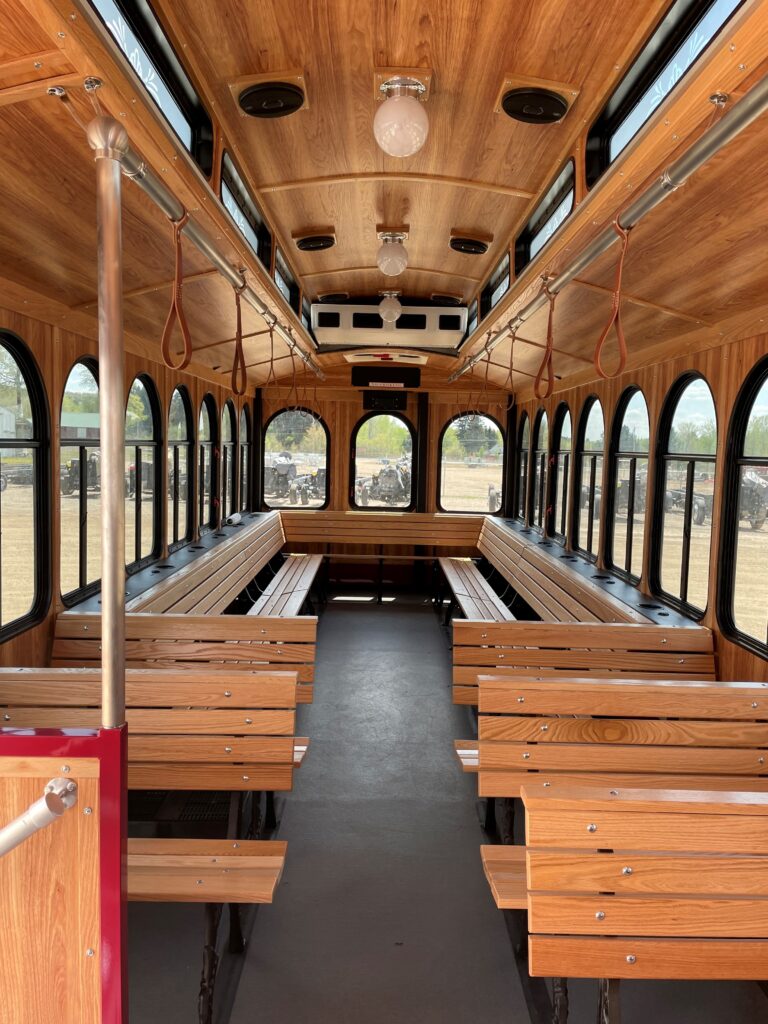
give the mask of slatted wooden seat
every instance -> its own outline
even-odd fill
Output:
[[[312,700],[317,623],[314,616],[280,617],[135,613],[126,617],[126,662],[128,668],[153,668],[223,666],[232,671],[275,670],[297,672],[299,682],[297,702],[306,704]],[[101,619],[99,615],[69,612],[57,615],[52,663],[56,667],[99,667],[101,655]]]
[[[263,594],[248,611],[248,615],[275,616],[298,616],[309,597],[310,591],[323,560],[323,555],[289,554],[281,567],[267,586]]]
[[[745,792],[654,791],[595,788],[532,789],[525,787],[522,793],[526,811],[529,951],[529,973],[541,977],[584,977],[601,979],[598,1019],[606,1024],[620,1020],[618,979],[766,980],[768,973],[768,794]],[[560,1022],[568,1018],[561,1002]]]
[[[503,522],[492,517],[485,517],[478,537],[478,549],[544,622],[649,622],[648,618],[637,610],[608,594],[594,583],[569,570],[562,558],[573,557],[555,547],[562,557],[551,554],[539,544],[522,536]]]
[[[230,540],[223,542],[166,578],[150,589],[126,603],[126,612],[159,612],[176,614],[187,613],[215,615],[221,613],[284,545],[285,539],[279,512],[274,511],[241,528]]]
[[[696,626],[686,628],[626,623],[573,623],[515,622],[503,623],[456,620],[453,625],[453,685],[454,703],[475,705],[478,699],[477,684],[478,676],[491,674],[507,678],[529,678],[535,676],[623,676],[630,678],[714,679],[716,675],[712,636],[709,630]]]
[[[300,765],[307,751],[308,739],[295,737],[296,672],[233,672],[223,665],[213,670],[186,669],[182,671],[162,669],[128,670],[126,680],[126,701],[128,728],[128,787],[133,790],[220,790],[230,792],[286,791],[292,788],[294,768]],[[100,722],[101,676],[99,669],[0,669],[0,705],[5,728],[95,728]]]
[[[309,513],[284,510],[281,513],[286,542],[290,546],[306,550],[306,544],[322,545],[325,551],[347,550],[351,546],[370,546],[388,552],[395,547],[405,549],[421,546],[432,549],[467,549],[468,554],[475,550],[483,517],[479,516],[401,512],[396,511],[374,512],[341,512],[320,510]]]
[[[480,572],[473,560],[469,558],[441,557],[439,564],[445,578],[450,587],[455,601],[467,620],[514,621],[515,617],[509,610]]]

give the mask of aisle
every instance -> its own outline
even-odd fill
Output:
[[[451,705],[449,653],[446,636],[430,606],[416,597],[381,606],[330,602],[320,624],[315,705],[303,708],[299,731],[311,736],[310,755],[287,802],[279,837],[289,841],[288,865],[274,905],[259,909],[232,1017],[232,1024],[294,1024],[307,1019],[319,1024],[439,1024],[499,1024],[526,1019],[502,916],[493,907],[481,869],[478,848],[482,838],[474,805],[475,781],[461,775],[452,756],[452,739],[469,734],[466,712]]]

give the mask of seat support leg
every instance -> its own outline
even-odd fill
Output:
[[[569,1009],[568,987],[567,978],[557,977],[552,979],[553,985],[553,1005],[552,1020],[553,1024],[567,1024]]]
[[[205,911],[205,927],[202,974],[198,1002],[199,1024],[212,1024],[213,1016],[213,998],[219,958],[216,950],[218,930],[223,908],[223,904],[206,904]]]
[[[245,794],[241,792],[232,793],[230,800],[230,809],[227,836],[234,842],[243,838],[243,817]],[[229,920],[230,924],[228,945],[230,953],[242,953],[245,947],[245,942],[242,931],[241,914],[241,906],[237,903],[230,903],[229,908]]]
[[[598,1005],[597,1024],[621,1024],[620,989],[620,983],[618,979],[599,979],[599,992]]]
[[[274,831],[277,826],[277,821],[275,799],[274,791],[268,790],[266,793],[266,807],[264,819],[264,829],[265,833],[270,833]]]
[[[528,941],[527,914],[526,910],[504,910],[503,914],[512,946],[516,965],[531,1024],[563,1024],[567,1018],[557,1018],[553,1016],[553,1005],[547,988],[546,979],[530,976],[528,968]]]

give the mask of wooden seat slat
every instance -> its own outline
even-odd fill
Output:
[[[322,564],[323,555],[289,554],[281,568],[270,582],[262,595],[249,610],[248,615],[277,616],[298,616],[308,596],[315,578]]]
[[[483,577],[472,559],[450,558],[444,557],[439,559],[441,569],[465,617],[469,619],[486,619],[492,621],[512,621],[515,617],[504,604],[487,581]]]
[[[230,792],[287,791],[292,790],[294,763],[293,759],[289,764],[259,764],[245,763],[236,765],[208,763],[194,764],[153,763],[133,762],[128,765],[128,788],[134,790],[213,790]]]
[[[508,771],[495,771],[478,772],[478,794],[482,797],[504,798],[519,797],[523,788],[535,785],[558,791],[586,783],[621,788],[643,787],[660,791],[685,789],[693,787],[714,792],[738,789],[768,793],[768,777],[754,775],[694,773],[686,774],[603,771],[591,771],[587,774],[577,771],[543,771],[532,773],[524,770]]]
[[[184,710],[182,714],[173,709],[127,709],[126,716],[130,734],[195,735],[257,735],[292,736],[295,731],[295,714],[291,711],[260,710],[236,711],[213,709],[208,710],[196,709]],[[96,708],[25,708],[3,707],[2,719],[7,727],[64,728],[98,728],[101,722],[101,711]],[[4,696],[0,686],[0,702]]]
[[[377,550],[382,548],[423,546],[436,549],[445,548],[476,548],[483,517],[445,514],[362,511],[337,512],[320,510],[309,513],[282,509],[281,515],[287,545],[321,544],[325,546],[374,546]]]
[[[501,909],[527,909],[526,873],[526,854],[525,847],[511,846],[481,846],[481,856],[484,870],[497,906]]]

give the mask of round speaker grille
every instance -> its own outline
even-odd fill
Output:
[[[462,237],[453,237],[450,241],[450,246],[453,250],[464,254],[477,255],[481,255],[487,252],[488,248],[488,243],[477,239]]]
[[[277,118],[286,116],[300,109],[304,102],[304,93],[297,85],[283,82],[269,82],[255,84],[243,90],[239,97],[239,104],[242,110],[250,116],[261,118]]]
[[[512,118],[526,123],[537,124],[550,124],[561,120],[568,110],[568,104],[562,96],[552,91],[530,87],[513,89],[507,92],[502,99],[502,107],[505,113]]]
[[[316,235],[305,236],[296,240],[296,245],[301,251],[310,252],[322,251],[331,248],[336,243],[333,235],[318,234]]]

